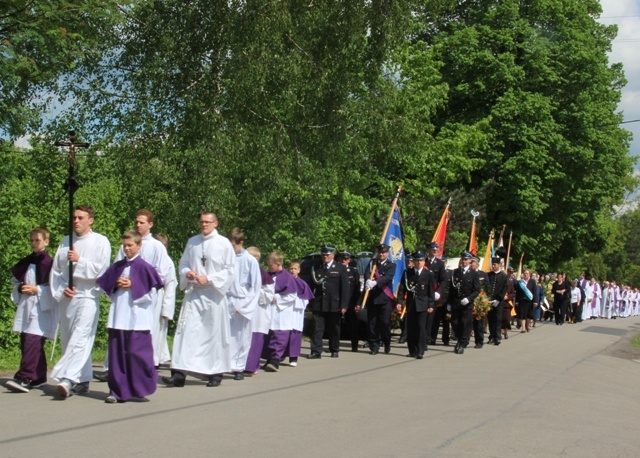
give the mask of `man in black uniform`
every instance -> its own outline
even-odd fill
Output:
[[[480,283],[477,272],[470,268],[472,254],[464,250],[461,255],[460,267],[453,271],[451,282],[449,286],[449,302],[452,307],[452,323],[458,340],[454,352],[462,355],[469,342],[473,318],[472,313],[474,301],[480,292]]]
[[[427,350],[427,319],[428,315],[433,313],[435,301],[435,291],[433,273],[425,267],[425,257],[423,252],[419,251],[413,255],[414,263],[414,267],[411,271],[407,271],[407,281],[400,286],[399,291],[407,294],[405,305],[406,309],[407,344],[409,351],[408,357],[414,357],[418,359],[422,359],[425,351]]]
[[[488,314],[489,338],[488,343],[492,343],[495,345],[500,345],[503,314],[503,302],[507,291],[508,279],[507,275],[501,268],[501,259],[495,256],[492,260],[491,272],[488,273],[488,283],[487,294],[492,303],[492,307]]]
[[[315,298],[311,302],[312,307],[314,328],[311,338],[309,359],[320,359],[323,348],[323,337],[326,324],[329,340],[329,348],[332,358],[337,358],[339,354],[341,318],[348,308],[350,290],[346,267],[342,264],[334,261],[335,247],[331,246],[324,246],[321,250],[322,265],[312,266],[312,279],[315,286],[313,291]]]
[[[473,320],[473,329],[475,344],[474,348],[479,349],[483,348],[485,328],[486,323],[485,321],[487,316],[477,319],[474,315]],[[486,272],[482,271],[479,267],[479,258],[473,255],[471,262],[471,269],[477,272],[480,283],[480,289],[486,291],[487,287],[488,277]]]
[[[339,260],[346,268],[349,285],[350,295],[347,310],[344,316],[349,330],[349,335],[351,343],[351,349],[354,353],[358,351],[359,341],[359,321],[356,313],[361,310],[356,310],[360,296],[360,277],[356,266],[351,264],[351,252],[344,250],[338,253]]]
[[[371,355],[377,355],[381,344],[384,344],[384,349],[385,353],[390,353],[390,318],[393,305],[395,301],[393,298],[392,284],[396,269],[396,265],[388,259],[390,246],[385,244],[380,244],[377,249],[378,252],[377,259],[372,260],[368,265],[365,271],[365,289],[369,291],[366,303],[369,328],[369,346]],[[374,271],[373,278],[370,274]]]
[[[440,324],[443,324],[442,340],[445,345],[449,345],[449,323],[446,317],[447,312],[446,307],[448,293],[446,267],[444,261],[436,257],[439,246],[436,242],[432,242],[427,246],[428,254],[426,258],[426,267],[433,273],[435,288],[435,298],[436,306],[433,312],[429,314],[427,323],[428,335],[428,343],[435,344]]]
[[[406,269],[403,273],[401,280],[401,284],[405,286],[401,293],[400,288],[397,297],[400,303],[406,304],[406,296],[409,289],[407,286],[407,277],[413,270],[414,266],[413,257],[413,253],[409,252],[405,252]],[[401,327],[401,334],[398,343],[406,343],[407,339],[407,329],[405,315],[406,317],[406,310],[400,325]]]

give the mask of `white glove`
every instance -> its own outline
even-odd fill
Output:
[[[370,290],[376,286],[377,284],[378,283],[374,280],[369,279],[369,280],[366,281],[366,289]]]
[[[441,297],[439,293],[437,292],[434,293],[435,299],[435,301],[438,301],[440,298]]]
[[[460,304],[464,306],[468,304],[469,302],[470,301],[466,298],[463,298],[460,302]]]
[[[448,303],[447,308],[446,306],[448,312],[451,312],[451,305],[449,304]]]
[[[498,306],[500,302],[501,301],[495,300],[492,303],[492,307],[494,307],[494,308]]]

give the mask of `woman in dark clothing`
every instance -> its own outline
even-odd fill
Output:
[[[535,280],[531,276],[530,270],[526,269],[523,273],[521,279],[517,281],[516,290],[516,306],[518,313],[518,319],[521,324],[521,333],[529,332],[529,322],[533,317],[533,313],[534,303],[537,304],[537,296],[537,286]]]
[[[508,277],[507,292],[503,305],[502,330],[503,338],[508,340],[508,332],[511,328],[511,323],[512,317],[511,315],[516,294],[513,274],[513,270],[510,266],[507,270]]]
[[[567,312],[571,286],[566,279],[566,272],[561,272],[552,286],[552,290],[554,297],[554,303],[555,319],[556,325],[561,325],[564,323]]]

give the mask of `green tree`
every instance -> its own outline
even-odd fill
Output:
[[[27,132],[37,130],[44,112],[51,101],[57,98],[57,102],[63,102],[68,94],[59,92],[57,86],[61,77],[66,73],[74,70],[78,64],[90,55],[99,42],[99,30],[109,22],[118,20],[118,2],[110,0],[71,1],[67,0],[2,0],[0,7],[0,136],[16,137]]]

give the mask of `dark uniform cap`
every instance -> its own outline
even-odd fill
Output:
[[[344,250],[338,253],[341,258],[343,259],[350,258],[352,257],[351,253],[347,250]]]
[[[406,253],[405,251],[405,259],[408,261],[410,261],[414,259],[414,257],[413,253],[407,251]]]
[[[472,262],[478,262],[479,264],[480,260],[477,256],[476,256],[472,256]]]
[[[431,250],[432,249],[436,249],[436,251],[439,247],[437,243],[435,242],[431,242],[431,243],[427,245],[427,249]]]
[[[332,254],[335,252],[335,248],[334,246],[326,245],[321,248],[321,254]]]
[[[465,250],[461,254],[461,258],[465,259],[469,259],[473,258],[473,255],[469,252]]]
[[[389,252],[390,248],[390,246],[385,244],[380,244],[379,246],[378,244],[377,251],[380,252]]]
[[[413,259],[416,260],[423,260],[425,259],[425,255],[424,252],[420,251],[418,251],[413,254]]]
[[[492,260],[492,264],[500,264],[501,262],[501,258],[497,257],[493,257]]]

